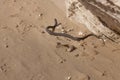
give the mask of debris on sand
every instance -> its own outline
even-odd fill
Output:
[[[71,80],[72,78],[73,77],[69,76],[68,75],[67,80]]]
[[[84,33],[80,31],[78,34],[78,35],[83,36],[84,34]]]
[[[76,48],[75,46],[71,45],[69,45],[65,46],[68,48],[67,51],[70,52],[74,51]],[[67,47],[67,46],[68,46],[69,47]]]
[[[59,42],[57,42],[56,48],[62,47],[62,46],[67,48],[66,52],[67,51],[68,52],[72,52],[77,48],[73,45],[67,44],[63,44]]]

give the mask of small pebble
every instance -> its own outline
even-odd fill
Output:
[[[71,80],[72,78],[73,77],[69,76],[68,75],[67,80]]]
[[[39,17],[43,16],[42,12],[40,15],[39,13]]]
[[[104,43],[105,42],[108,40],[104,39]]]
[[[7,48],[10,46],[6,45],[6,49]]]
[[[102,76],[106,76],[107,74],[107,72],[105,70],[102,74]]]
[[[67,31],[63,29],[62,30],[61,29],[62,33],[67,33]]]
[[[82,34],[83,36],[83,31],[82,33],[81,31],[77,34],[81,36]]]
[[[18,26],[20,25],[16,25],[16,28],[20,27]]]
[[[75,29],[68,29],[67,32],[73,31]]]
[[[67,50],[69,52],[71,52],[75,50],[77,48],[75,46],[71,45],[70,44]]]
[[[75,57],[79,57],[79,54],[76,54]]]
[[[42,31],[40,32],[44,34],[45,32],[46,31]]]
[[[61,43],[59,42],[57,42],[56,48],[60,48],[61,47]]]
[[[61,61],[60,59],[60,63],[62,63],[66,62],[66,59],[62,59]]]
[[[6,48],[10,47],[6,44],[5,47]]]

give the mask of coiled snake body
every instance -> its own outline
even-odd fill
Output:
[[[74,37],[71,35],[64,33],[60,33],[54,32],[56,27],[60,25],[61,23],[58,24],[57,21],[57,19],[54,19],[55,23],[53,26],[48,26],[46,27],[46,31],[51,35],[57,36],[61,36],[72,39],[73,40],[78,41],[83,40],[91,36],[94,36],[98,38],[99,37],[94,34],[89,34],[82,37]],[[51,29],[53,30],[50,30]]]

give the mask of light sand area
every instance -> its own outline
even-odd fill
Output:
[[[94,37],[90,37],[86,39],[79,42],[75,41],[62,37],[57,37],[50,35],[49,34],[45,32],[45,28],[50,25],[54,25],[54,18],[56,18],[59,22],[63,23],[57,29],[58,32],[64,31],[60,29],[64,28],[64,30],[68,31],[70,31],[66,33],[76,36],[80,36],[77,34],[80,32],[91,33],[81,24],[74,23],[67,18],[66,17],[64,0],[1,0],[0,3],[0,80],[120,80],[120,46],[117,44],[110,41],[111,40],[106,40],[105,44],[104,46],[101,40]],[[66,44],[75,46],[76,48],[73,52],[69,52],[67,47],[63,46],[57,46],[58,42],[62,44]]]

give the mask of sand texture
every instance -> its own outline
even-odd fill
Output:
[[[1,0],[0,3],[0,80],[120,80],[120,70],[119,72],[120,66],[120,45],[117,44],[107,39],[105,39],[105,45],[102,40],[92,36],[78,42],[67,38],[61,37],[56,37],[48,34],[45,30],[46,27],[50,25],[54,25],[54,19],[56,18],[58,22],[62,23],[61,24],[56,30],[56,31],[69,34],[80,37],[82,35],[91,33],[81,24],[75,23],[67,18],[65,12],[65,7],[64,0]],[[73,50],[70,49],[72,48],[67,46],[73,46],[76,48]]]

